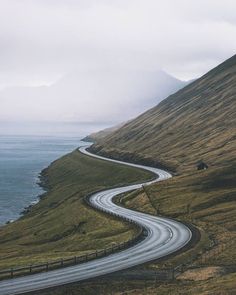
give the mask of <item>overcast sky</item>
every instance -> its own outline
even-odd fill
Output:
[[[236,0],[165,0],[161,1],[157,0],[0,0],[0,89],[12,85],[27,86],[50,85],[71,72],[88,73],[119,70],[146,71],[155,71],[162,69],[180,79],[186,80],[198,77],[219,63],[235,54],[236,44]]]

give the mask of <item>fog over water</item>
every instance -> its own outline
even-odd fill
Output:
[[[0,135],[10,135],[17,136],[15,135],[32,136],[50,136],[55,137],[53,136],[71,137],[75,137],[82,138],[89,134],[106,128],[111,126],[115,122],[54,122],[30,122],[24,121],[26,122],[18,121],[20,122],[8,121],[0,121]]]

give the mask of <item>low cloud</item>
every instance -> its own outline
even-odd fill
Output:
[[[87,86],[89,92],[94,84],[94,76],[99,72],[99,79],[104,81],[108,75],[102,73],[121,71],[154,72],[162,69],[179,78],[188,80],[199,76],[235,53],[236,45],[236,15],[236,2],[228,0],[223,1],[203,0],[198,1],[176,0],[159,1],[153,0],[103,0],[99,1],[91,0],[0,0],[0,88],[17,85],[22,86],[28,86],[51,85],[62,78],[75,72],[81,73],[81,79],[75,83],[83,83],[82,75],[91,75],[91,79]],[[120,94],[128,95],[129,91],[126,84],[118,82]],[[116,95],[117,89],[108,86],[106,90],[111,99]],[[101,88],[95,95],[102,105],[103,101]],[[85,103],[82,97],[76,97],[81,103]],[[48,110],[52,103],[48,97]],[[75,110],[71,110],[72,117]],[[137,86],[141,81],[137,80]]]

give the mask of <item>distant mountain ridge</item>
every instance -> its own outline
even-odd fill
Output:
[[[166,165],[174,170],[178,169],[182,170],[194,167],[197,161],[202,160],[206,161],[210,166],[225,165],[231,165],[236,162],[236,55],[233,56],[200,78],[163,100],[160,104],[144,113],[128,123],[121,128],[100,140],[91,148],[96,152],[113,156],[134,159],[145,159],[149,161],[165,163]]]
[[[23,119],[40,121],[44,120],[57,121],[79,121],[77,122],[92,121],[102,122],[106,121],[121,122],[129,119],[157,104],[160,100],[179,89],[185,86],[187,82],[181,81],[162,71],[131,71],[118,69],[110,73],[110,70],[81,72],[76,71],[66,75],[50,86],[32,87],[8,87],[0,92],[0,104],[1,102],[0,114],[1,120],[10,120],[19,121]]]

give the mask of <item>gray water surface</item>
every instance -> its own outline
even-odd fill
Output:
[[[45,168],[53,161],[76,148],[85,144],[76,137],[71,137],[35,136],[12,136],[0,135],[0,225],[5,223],[10,220],[15,220],[20,216],[20,212],[27,206],[38,200],[38,196],[43,193],[42,188],[37,184],[40,171]]]

